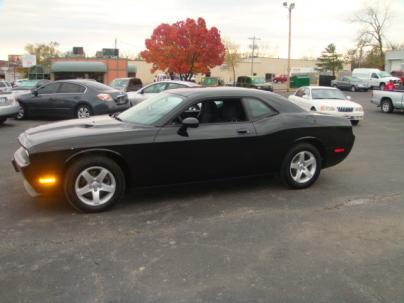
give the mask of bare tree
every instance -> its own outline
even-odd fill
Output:
[[[236,80],[236,68],[240,62],[241,60],[241,55],[239,51],[239,46],[229,40],[225,40],[223,43],[225,47],[225,57],[224,62],[226,69],[228,69],[232,71],[233,75],[233,83],[235,86]]]
[[[380,5],[381,2],[374,2],[369,4],[357,13],[354,16],[350,21],[361,25],[358,35],[357,40],[359,44],[371,48],[373,53],[377,53],[380,58],[383,62],[384,54],[384,49],[386,45],[385,39],[386,41],[385,33],[387,29],[389,20],[391,19],[390,8],[387,4]]]

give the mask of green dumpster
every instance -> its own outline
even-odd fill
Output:
[[[298,88],[304,86],[309,86],[310,84],[310,80],[309,76],[305,75],[295,75],[290,78],[290,87],[293,88]]]

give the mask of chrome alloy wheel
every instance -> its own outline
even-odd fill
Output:
[[[81,119],[85,118],[89,118],[90,116],[90,112],[89,108],[85,106],[81,106],[77,111],[77,118]]]
[[[317,166],[317,161],[314,155],[309,151],[301,151],[294,156],[291,162],[290,167],[290,174],[293,180],[298,183],[302,184],[307,182],[312,179],[316,172]]]
[[[107,169],[103,167],[96,166],[90,167],[81,172],[76,179],[75,184],[75,192],[79,200],[85,204],[92,206],[98,206],[103,204],[108,203],[113,196],[116,190],[116,181],[114,175]]]

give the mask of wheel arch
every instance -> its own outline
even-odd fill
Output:
[[[116,162],[121,169],[125,177],[126,183],[129,184],[129,179],[130,181],[131,177],[130,171],[126,162],[120,153],[117,152],[112,150],[107,149],[95,148],[97,149],[93,149],[83,150],[78,152],[72,155],[65,160],[65,164],[64,171],[66,172],[69,166],[77,160],[82,158],[96,155],[97,156],[103,156],[108,158]]]
[[[294,146],[298,144],[304,143],[308,143],[314,146],[319,151],[322,161],[322,166],[323,168],[327,160],[326,157],[326,150],[324,144],[318,138],[314,137],[301,137],[294,141],[289,148],[290,149]]]

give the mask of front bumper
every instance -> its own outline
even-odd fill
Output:
[[[16,151],[12,160],[12,164],[16,172],[21,172],[21,175],[23,179],[24,188],[31,197],[36,197],[40,195],[31,185],[27,180],[24,175],[24,171],[29,165],[29,158],[27,153],[25,149],[21,147]]]

